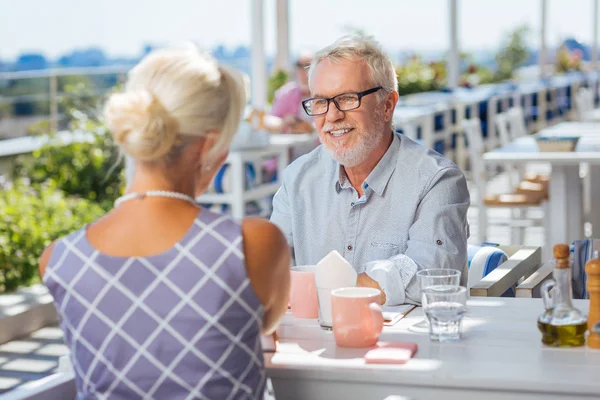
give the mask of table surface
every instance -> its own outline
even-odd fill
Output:
[[[450,388],[468,390],[493,390],[521,392],[535,392],[588,395],[600,393],[600,351],[584,347],[564,349],[547,347],[542,344],[536,322],[543,309],[541,299],[507,298],[473,298],[468,301],[468,312],[463,322],[463,338],[459,343],[431,343],[427,334],[412,332],[408,328],[423,319],[422,308],[418,307],[393,326],[384,328],[380,341],[405,341],[416,342],[420,348],[414,358],[404,365],[366,365],[362,356],[370,349],[350,349],[336,347],[332,332],[321,330],[316,320],[302,320],[286,315],[279,330],[279,345],[277,353],[265,353],[266,364],[271,378],[315,380],[334,382],[362,382],[366,384],[423,385],[430,388]],[[573,304],[586,314],[589,306],[588,300],[577,300]]]
[[[575,165],[585,162],[595,164],[600,163],[600,129],[595,130],[588,124],[577,124],[570,127],[567,125],[560,124],[555,127],[542,130],[535,135],[521,137],[513,141],[506,145],[490,151],[483,154],[483,161],[489,164],[508,162],[516,164],[537,163],[549,163],[555,165]],[[547,137],[552,136],[574,136],[572,135],[581,136],[574,151],[570,152],[544,152],[540,151],[536,142],[536,137],[541,136]]]

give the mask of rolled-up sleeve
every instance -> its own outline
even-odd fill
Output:
[[[453,268],[461,271],[461,284],[465,285],[468,279],[467,258],[467,240],[469,236],[469,228],[467,220],[467,212],[470,202],[466,181],[461,171],[454,167],[439,170],[424,188],[424,194],[416,212],[415,220],[410,228],[406,251],[387,260],[376,261],[365,264],[365,272],[373,279],[377,281],[386,295],[386,305],[394,305],[406,303],[420,304],[420,289],[415,275],[418,270],[432,268]]]

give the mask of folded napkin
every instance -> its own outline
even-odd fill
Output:
[[[585,265],[590,259],[598,257],[598,252],[600,249],[600,239],[584,239],[582,240],[577,240],[572,243],[571,250],[573,254],[572,275],[572,280],[573,298],[578,299],[588,299],[589,297],[586,288],[586,280]]]
[[[352,266],[340,253],[335,250],[333,250],[316,264],[315,277],[317,287],[322,288],[334,289],[344,287],[352,287],[356,286],[357,274]]]
[[[356,286],[357,276],[356,272],[349,262],[342,257],[339,252],[333,250],[316,264],[315,277],[319,307],[319,320],[321,325],[331,327],[333,323],[332,309],[331,290],[340,288]]]

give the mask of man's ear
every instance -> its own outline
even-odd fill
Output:
[[[398,101],[399,95],[398,97],[398,92],[394,91],[390,93],[389,93],[385,100],[384,101],[384,111],[385,119],[386,121],[390,121],[393,117],[394,110]]]

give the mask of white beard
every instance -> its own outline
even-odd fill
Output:
[[[377,147],[378,147],[385,136],[384,131],[381,127],[376,126],[374,131],[383,133],[373,135],[363,131],[354,130],[351,134],[360,136],[359,141],[351,148],[344,147],[345,143],[340,143],[333,141],[329,146],[325,145],[331,156],[343,166],[348,167],[353,167],[359,165],[364,162]]]

